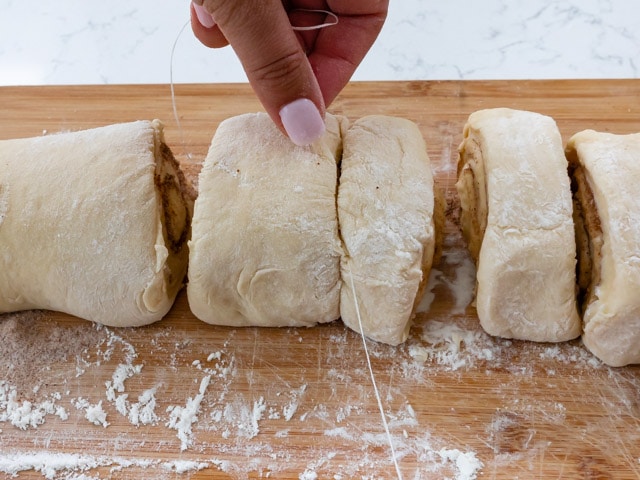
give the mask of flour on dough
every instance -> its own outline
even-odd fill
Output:
[[[461,229],[477,265],[477,311],[482,326],[490,334],[510,338],[538,341],[557,342],[571,339],[580,335],[581,328],[576,306],[575,286],[576,247],[573,227],[571,192],[560,134],[552,118],[532,112],[498,108],[479,111],[471,114],[464,128],[464,138],[459,150],[458,178],[457,187],[461,202]]]
[[[199,178],[199,195],[195,204],[189,266],[188,300],[193,313],[203,321],[214,324],[236,326],[309,326],[338,319],[341,282],[339,266],[341,251],[335,203],[337,180],[337,164],[341,151],[341,131],[344,127],[344,119],[330,115],[326,116],[327,134],[308,148],[296,146],[276,128],[271,119],[264,112],[233,117],[222,122],[216,132]]]
[[[401,118],[385,116],[368,116],[358,120],[346,131],[338,194],[338,217],[345,250],[341,263],[343,285],[341,294],[340,311],[343,322],[353,330],[361,332],[355,305],[358,301],[364,335],[375,340],[394,345],[404,342],[408,336],[412,317],[429,275],[436,246],[436,207],[433,177],[425,143],[420,131],[413,122]],[[355,287],[356,299],[351,288],[351,275]]]
[[[587,348],[603,361],[612,366],[621,366],[640,362],[640,198],[637,191],[640,180],[640,134],[621,135],[586,130],[576,134],[569,140],[566,150],[570,165],[576,216],[576,232],[579,248],[578,278],[581,289],[584,328],[583,341]]]
[[[56,310],[111,326],[133,326],[151,323],[163,317],[171,307],[185,276],[188,257],[186,245],[190,226],[191,200],[183,194],[186,186],[178,165],[163,139],[162,126],[159,121],[138,121],[82,131],[31,138],[0,141],[0,294],[0,312],[34,309]]]

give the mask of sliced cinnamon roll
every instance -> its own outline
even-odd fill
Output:
[[[572,216],[572,203],[569,179],[559,131],[552,118],[533,112],[498,108],[479,111],[471,114],[464,128],[464,138],[459,150],[458,176],[457,187],[461,202],[461,228],[477,267],[476,306],[481,325],[489,334],[509,338],[549,342],[565,341],[580,336],[581,325],[576,306],[575,287],[576,249]]]
[[[604,362],[612,366],[620,366],[640,362],[640,198],[637,191],[640,180],[640,134],[620,135],[585,130],[576,134],[569,140],[566,151],[569,162],[574,204],[576,235],[578,247],[578,274],[579,296],[584,326],[583,340],[588,349]]]

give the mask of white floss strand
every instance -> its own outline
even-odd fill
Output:
[[[174,117],[180,134],[183,147],[184,149],[185,145],[184,136],[180,121],[177,110],[173,77],[173,68],[174,56],[177,45],[180,38],[186,28],[190,23],[188,20],[182,27],[176,37],[172,46],[170,57],[169,73],[170,79],[170,88],[172,105]],[[189,153],[187,153],[187,158],[191,157]]]
[[[385,431],[391,451],[393,461],[398,479],[402,480],[402,474],[397,459],[393,440],[390,431],[375,378],[365,335],[354,282],[352,273],[349,266],[350,282],[362,340],[367,361],[368,369]],[[170,83],[171,97],[174,117],[184,143],[183,133],[177,110],[173,77],[173,64],[174,56],[177,44],[186,27],[191,23],[187,21],[180,30],[172,46],[170,58]],[[309,31],[324,28],[338,24],[338,17],[332,12],[324,10],[302,9],[298,9],[294,11],[301,11],[313,13],[323,13],[328,16],[323,23],[318,25],[301,27],[292,25],[292,29],[298,31]]]
[[[175,94],[173,75],[173,70],[175,52],[178,42],[187,26],[191,23],[188,19],[181,28],[174,41],[171,49],[169,70],[171,98],[174,117],[179,130],[183,146],[184,148],[184,137],[177,109]],[[338,16],[334,13],[328,10],[308,9],[296,9],[291,11],[294,12],[323,13],[327,15],[323,23],[311,26],[296,26],[292,25],[292,29],[296,31],[311,31],[337,25],[339,21]],[[187,158],[191,155],[187,153]]]
[[[332,26],[337,25],[339,21],[338,16],[334,13],[330,11],[326,10],[310,9],[295,9],[291,12],[321,13],[328,15],[324,22],[321,24],[310,26],[296,26],[292,25],[292,29],[296,31],[310,31],[324,28]]]
[[[382,403],[381,396],[378,389],[373,370],[370,355],[368,349],[361,316],[353,277],[350,265],[347,271],[349,271],[350,283],[353,296],[356,314],[358,321],[361,336],[363,343],[371,380],[381,416],[385,431],[391,451],[393,461],[396,471],[398,479],[402,480],[402,474],[397,459],[393,440],[391,436],[390,431]]]

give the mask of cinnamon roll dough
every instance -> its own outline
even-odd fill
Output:
[[[375,340],[394,345],[404,342],[408,335],[414,310],[421,297],[434,257],[437,233],[441,233],[444,220],[444,205],[434,201],[434,182],[425,143],[420,131],[414,123],[406,119],[382,116],[369,116],[356,121],[345,134],[338,199],[338,216],[345,252],[341,261],[342,285],[340,311],[343,322],[357,333],[361,331],[355,304],[357,300],[364,335]],[[357,294],[354,299],[351,280]]]
[[[621,135],[585,130],[574,135],[568,142],[566,151],[570,166],[575,205],[576,235],[579,247],[578,278],[582,303],[584,328],[583,341],[587,348],[603,361],[612,366],[621,366],[640,362],[640,198],[637,191],[640,180],[640,134]]]
[[[163,317],[170,308],[183,282],[188,258],[186,243],[189,230],[191,204],[185,192],[184,177],[164,140],[160,121],[139,121],[82,131],[32,138],[0,141],[0,312],[34,309],[47,309],[59,311],[111,326],[133,326],[151,323]]]
[[[558,129],[550,117],[531,112],[499,108],[479,111],[471,114],[464,128],[464,138],[459,150],[458,176],[457,187],[461,202],[461,228],[477,265],[476,307],[481,324],[489,334],[510,338],[538,341],[559,342],[580,336],[581,325],[576,306],[575,289],[576,248],[572,216],[572,202],[567,166]]]
[[[341,251],[336,210],[337,162],[340,156],[343,119],[327,115],[327,134],[309,148],[296,146],[278,130],[265,112],[232,117],[221,123],[216,132],[199,178],[199,195],[195,204],[189,266],[188,300],[193,313],[203,321],[219,325],[242,326],[309,326],[338,319],[341,281],[339,266]]]

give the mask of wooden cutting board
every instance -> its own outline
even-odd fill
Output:
[[[137,329],[102,328],[55,312],[0,315],[0,420],[0,476],[18,471],[21,478],[376,478],[395,478],[395,471],[367,366],[361,338],[338,322],[313,329],[233,329],[206,325],[192,316],[183,293],[163,322]],[[454,222],[448,221],[444,260],[435,267],[431,291],[435,295],[428,312],[419,314],[408,343],[397,348],[369,343],[371,362],[403,478],[640,478],[640,367],[608,368],[593,358],[578,341],[555,345],[493,339],[482,333],[469,297],[473,282],[472,266]],[[503,106],[537,111],[555,117],[564,139],[585,128],[621,133],[640,132],[640,80],[609,80],[605,81],[536,81],[355,83],[347,87],[330,110],[353,119],[372,113],[402,116],[417,122],[426,138],[438,185],[450,203],[449,220],[455,216],[455,161],[465,118],[476,109]],[[166,140],[194,183],[217,123],[230,116],[261,109],[247,85],[176,85],[176,104],[181,126],[174,119],[169,86],[0,87],[0,139],[47,134],[133,120],[159,118],[166,124]],[[91,410],[106,413],[105,426],[89,422]],[[34,422],[23,429],[16,426],[27,417]]]

